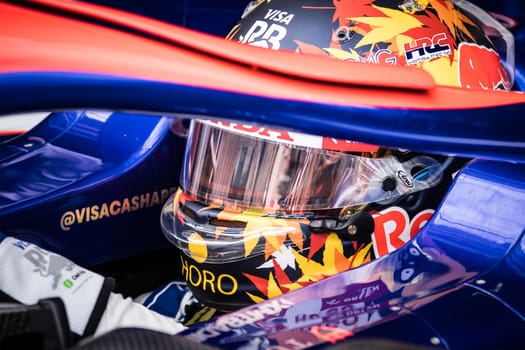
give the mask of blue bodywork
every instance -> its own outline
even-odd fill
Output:
[[[522,298],[524,271],[523,266],[525,215],[525,166],[486,161],[473,161],[458,174],[452,187],[431,221],[422,229],[415,239],[391,254],[368,264],[332,277],[315,284],[221,317],[204,325],[198,325],[185,332],[186,336],[199,341],[227,348],[258,342],[289,349],[298,344],[309,347],[323,347],[332,340],[341,340],[352,335],[359,337],[388,338],[438,348],[455,349],[515,348],[524,342],[525,305]],[[324,326],[324,337],[312,337],[312,327]],[[480,207],[471,203],[484,203]]]
[[[3,143],[0,149],[0,227],[2,231],[39,244],[89,266],[151,251],[167,246],[158,229],[158,217],[161,206],[177,187],[181,156],[171,151],[183,148],[183,139],[173,134],[169,129],[174,122],[172,118],[135,114],[131,123],[128,114],[102,111],[52,112],[48,117],[28,132]]]

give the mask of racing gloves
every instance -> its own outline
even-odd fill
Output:
[[[114,281],[75,264],[64,257],[41,248],[34,244],[11,237],[6,236],[0,233],[0,290],[12,298],[26,305],[36,304],[39,300],[54,297],[60,297],[64,303],[71,331],[80,336],[98,335],[113,329],[123,327],[139,327],[162,331],[166,333],[175,334],[186,328],[172,318],[163,316],[146,308],[130,299],[112,292]]]
[[[0,289],[14,299],[24,304],[35,304],[41,299],[53,297],[60,297],[64,303],[70,326],[71,331],[79,335],[92,333],[102,314],[112,286],[112,281],[81,267],[76,265],[66,258],[43,249],[33,244],[0,234]]]

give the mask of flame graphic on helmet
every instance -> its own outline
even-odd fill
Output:
[[[424,9],[433,9],[433,11],[427,11],[423,14],[413,13],[374,5],[375,0],[343,0],[334,2],[335,6],[333,21],[343,25],[351,25],[355,32],[362,35],[363,39],[357,47],[384,42],[391,42],[393,51],[403,51],[395,49],[396,43],[393,39],[398,36],[403,35],[413,39],[424,37],[431,37],[445,25],[448,29],[448,33],[452,38],[456,39],[458,31],[474,41],[474,37],[467,27],[476,25],[469,18],[459,11],[454,11],[454,4],[449,0],[430,0]],[[456,42],[450,41],[454,46]]]
[[[222,207],[196,201],[179,189],[174,198],[179,207],[185,207],[189,210],[177,210],[177,220],[184,225],[195,215],[204,217],[212,234],[211,239],[220,241],[223,236],[239,235],[244,250],[241,254],[247,259],[257,259],[258,271],[269,271],[266,278],[264,272],[257,276],[243,271],[242,275],[256,287],[244,292],[252,301],[257,302],[277,296],[369,262],[373,259],[372,242],[365,244],[346,240],[335,233],[311,233],[308,228],[310,220],[300,215],[295,217],[274,217],[253,209],[237,212],[226,210]],[[202,240],[190,239],[187,252],[196,263],[208,263],[208,243]],[[188,230],[194,235],[200,237],[194,230]],[[189,207],[191,207],[195,214],[190,214]],[[259,291],[261,295],[254,295],[255,290]]]
[[[508,89],[509,80],[498,61],[499,57],[494,53],[496,58],[491,60],[491,65],[477,66],[474,72],[461,72],[468,63],[460,62],[468,58],[459,57],[459,43],[466,41],[476,43],[476,33],[483,31],[475,22],[449,0],[407,0],[393,7],[377,6],[375,0],[334,0],[333,27],[333,36],[337,38],[337,30],[344,28],[360,36],[352,47],[346,47],[338,40],[331,40],[328,47],[319,47],[299,40],[295,41],[300,52],[327,55],[341,60],[394,65],[409,65],[422,68],[429,72],[439,85],[457,86],[475,88],[486,88],[491,89],[495,86]],[[440,44],[449,47],[451,51],[415,62],[407,62],[406,54],[407,50],[406,45],[417,47],[417,43],[428,42],[424,45],[431,45],[433,38],[440,37]],[[460,76],[466,75],[487,74],[489,78],[483,78],[480,84],[463,84]],[[494,81],[485,81],[495,75]],[[307,6],[311,11],[317,8]]]
[[[261,292],[262,296],[258,296],[251,293],[247,292],[248,296],[255,302],[260,302],[266,299],[275,297],[290,291],[295,290],[333,275],[356,267],[366,263],[372,260],[372,242],[357,248],[355,254],[349,257],[345,257],[343,250],[343,243],[340,237],[334,233],[328,234],[316,234],[312,236],[310,249],[307,256],[295,249],[291,249],[294,258],[298,268],[301,272],[301,277],[292,279],[274,258],[272,258],[273,268],[266,278],[244,273],[244,276],[250,280],[257,289]],[[312,259],[313,255],[324,248],[322,255],[322,262]]]
[[[246,226],[243,230],[244,240],[245,257],[249,257],[263,236],[266,244],[264,250],[266,260],[283,245],[284,241],[288,239],[300,249],[303,249],[303,233],[300,224],[306,222],[306,220],[289,220],[280,218],[262,217],[255,217],[249,214],[248,220],[246,212],[235,213],[225,210],[221,210],[217,215],[217,219],[232,222],[245,222]],[[264,234],[272,229],[279,230],[287,234],[269,235]],[[217,238],[221,233],[217,228]]]

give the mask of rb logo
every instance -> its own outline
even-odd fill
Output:
[[[249,45],[272,49],[273,50],[279,50],[280,46],[280,41],[285,37],[287,33],[287,29],[280,25],[273,23],[270,26],[266,21],[257,20],[250,28],[245,35],[240,37],[240,43],[248,43]]]

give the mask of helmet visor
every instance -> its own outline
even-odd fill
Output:
[[[193,122],[188,138],[187,152],[180,184],[185,193],[201,201],[235,210],[256,209],[271,211],[299,212],[359,205],[367,203],[392,200],[402,195],[432,187],[441,179],[440,163],[430,157],[418,156],[402,163],[392,156],[378,157],[379,147],[375,146],[259,127],[228,123],[199,120]]]

